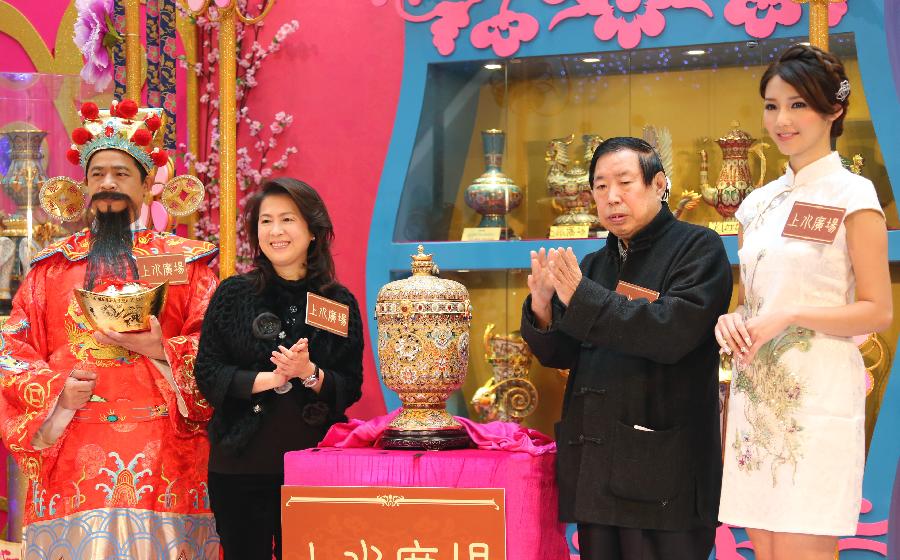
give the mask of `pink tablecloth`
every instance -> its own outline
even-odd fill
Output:
[[[321,448],[285,454],[285,484],[316,486],[398,486],[480,488],[506,488],[507,558],[511,560],[558,560],[569,559],[563,525],[557,521],[557,490],[554,479],[554,454],[531,455],[527,453],[476,449],[449,451],[390,451],[374,448]]]

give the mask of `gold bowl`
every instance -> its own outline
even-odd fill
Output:
[[[88,321],[95,330],[112,331],[122,333],[144,331],[150,328],[150,316],[158,316],[165,304],[168,286],[168,281],[157,286],[137,292],[114,295],[103,294],[75,288],[75,298]]]

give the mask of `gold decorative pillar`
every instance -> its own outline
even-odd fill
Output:
[[[220,191],[219,214],[219,234],[220,256],[219,266],[220,278],[224,279],[234,274],[236,262],[236,235],[237,213],[236,170],[236,85],[235,26],[233,5],[220,9],[219,43],[220,59],[219,71],[220,89],[219,123],[220,131],[220,158],[219,181]]]
[[[179,10],[176,14],[177,29],[184,49],[188,67],[186,74],[187,128],[187,150],[192,154],[199,154],[199,103],[198,78],[193,66],[197,61],[197,29],[192,20]],[[196,212],[180,220],[188,225],[189,237],[194,238],[194,225],[196,221]],[[195,166],[192,162],[188,167],[188,174],[196,175]]]
[[[828,4],[832,2],[839,2],[844,0],[793,0],[798,3],[809,3],[809,41],[811,45],[818,47],[827,52],[829,48]]]
[[[235,19],[239,20],[246,25],[258,24],[275,4],[275,0],[265,0],[260,13],[254,17],[248,17],[239,10],[235,1],[230,0],[223,6],[222,0],[217,0],[216,17],[207,13],[210,6],[210,0],[188,0],[188,6],[195,16],[204,15],[219,22],[219,66],[220,88],[219,111],[220,152],[219,181],[220,196],[219,205],[219,263],[220,279],[224,279],[234,274],[236,261],[236,234],[237,212],[236,167],[236,46]]]
[[[126,27],[125,38],[126,82],[126,98],[133,100],[140,105],[141,83],[141,68],[140,19],[139,0],[125,0],[125,23]]]

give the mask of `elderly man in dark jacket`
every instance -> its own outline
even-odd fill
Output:
[[[524,304],[521,331],[532,350],[544,366],[570,370],[561,420],[555,427],[558,446],[557,472],[561,521],[577,523],[582,559],[707,559],[714,542],[722,469],[718,412],[718,347],[712,331],[718,316],[727,311],[732,289],[731,267],[719,236],[711,230],[676,220],[662,200],[667,181],[659,157],[649,144],[636,138],[612,138],[599,145],[591,162],[592,190],[601,223],[609,230],[606,246],[578,263],[572,249],[531,252],[530,296]]]

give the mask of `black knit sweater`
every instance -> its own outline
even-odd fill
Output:
[[[333,423],[346,420],[345,409],[361,397],[363,336],[362,323],[356,298],[344,287],[338,284],[318,294],[349,306],[349,332],[346,338],[305,324],[307,285],[306,280],[288,281],[275,277],[263,294],[257,294],[247,276],[238,275],[226,279],[218,288],[209,305],[204,320],[195,368],[196,379],[200,390],[215,409],[208,428],[211,445],[210,471],[227,473],[270,474],[283,472],[283,452],[315,446]],[[270,354],[280,345],[288,347],[304,336],[309,339],[310,359],[323,371],[324,379],[319,395],[294,378],[291,392],[280,395],[271,390],[252,395],[252,386],[258,372],[274,370]]]

